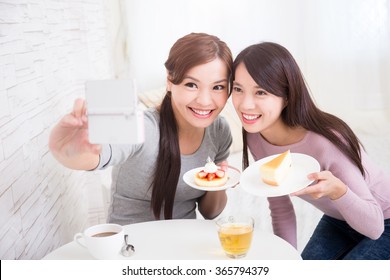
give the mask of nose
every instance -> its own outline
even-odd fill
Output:
[[[211,104],[212,104],[212,93],[207,89],[202,89],[204,90],[200,90],[198,94],[196,99],[197,103],[203,106],[207,106]]]
[[[246,110],[250,110],[255,108],[255,103],[252,95],[250,94],[243,94],[241,100],[241,104],[240,106],[241,110],[245,111]]]

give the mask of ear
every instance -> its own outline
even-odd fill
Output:
[[[169,74],[167,74],[166,83],[166,88],[167,92],[170,92],[171,91],[172,83],[170,80],[170,78]]]
[[[166,88],[167,91],[171,91],[172,83],[168,80],[170,79],[167,79]]]
[[[284,98],[284,104],[283,108],[286,108],[288,104],[288,98],[286,98],[288,97]]]

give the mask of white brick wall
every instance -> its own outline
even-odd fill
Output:
[[[111,47],[108,35],[108,24],[112,0],[0,0],[0,259],[40,259],[52,250],[63,244],[72,240],[74,234],[82,229],[90,223],[89,213],[91,192],[100,192],[99,183],[96,178],[96,174],[69,170],[59,165],[48,151],[47,144],[50,129],[58,119],[70,109],[76,96],[84,95],[84,80],[89,79],[98,79],[113,78],[113,67],[111,63]],[[92,223],[103,222],[94,219]]]

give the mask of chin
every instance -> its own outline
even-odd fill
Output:
[[[208,121],[202,120],[204,121],[198,121],[194,123],[194,126],[200,128],[204,128],[208,127],[213,123],[214,119],[210,120],[206,120]]]
[[[215,118],[201,119],[194,117],[190,117],[192,118],[187,118],[186,121],[187,124],[195,128],[205,128],[209,126],[213,123],[214,119]]]
[[[251,125],[243,124],[243,127],[246,132],[251,133],[257,133],[261,131],[260,129],[253,125]]]

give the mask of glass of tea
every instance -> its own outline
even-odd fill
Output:
[[[245,257],[250,247],[252,239],[254,227],[254,221],[252,217],[243,215],[231,215],[216,219],[216,224],[217,226],[219,239],[222,247],[228,257],[233,258],[240,258]]]
[[[117,224],[100,224],[89,227],[82,232],[78,233],[74,236],[74,240],[80,245],[87,248],[90,253],[94,258],[99,259],[115,259],[119,258],[122,246],[124,245],[124,230],[122,226]]]

